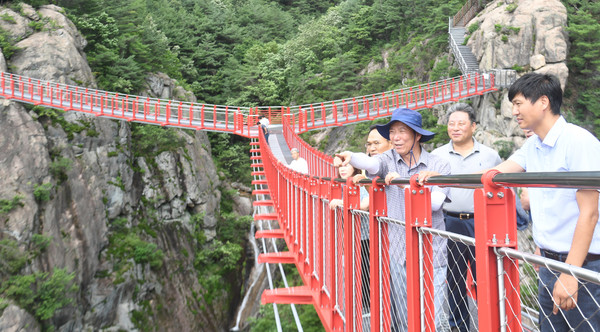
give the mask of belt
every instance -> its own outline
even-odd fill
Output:
[[[462,220],[469,219],[473,219],[474,217],[474,213],[472,212],[459,212],[443,211],[448,215]]]
[[[563,262],[565,262],[569,253],[561,253],[548,250],[544,249],[541,249],[541,252],[544,257],[552,259]],[[584,261],[584,265],[585,264],[592,261],[600,260],[600,254],[596,254],[588,253]]]

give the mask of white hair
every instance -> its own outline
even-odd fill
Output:
[[[299,150],[297,148],[293,148],[289,151],[291,152],[295,152],[299,153]]]

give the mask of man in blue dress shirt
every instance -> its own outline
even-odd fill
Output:
[[[530,129],[537,135],[527,140],[525,144],[506,161],[495,168],[503,172],[545,172],[596,171],[600,170],[600,142],[587,130],[566,122],[559,112],[562,102],[562,90],[558,80],[555,76],[530,73],[520,78],[510,87],[508,96],[513,105],[513,113],[522,129]],[[598,223],[598,190],[575,189],[530,188],[529,192],[533,226],[533,238],[543,256],[595,271],[600,272],[600,227]],[[600,328],[600,314],[597,302],[600,297],[600,285],[586,282],[585,288],[581,286],[577,279],[569,274],[556,272],[542,266],[539,271],[540,326],[542,331],[594,331]]]

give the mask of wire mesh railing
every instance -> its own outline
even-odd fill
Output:
[[[449,309],[454,292],[448,289],[449,279],[454,277],[463,291],[461,296],[467,308],[461,315],[468,323],[471,331],[537,331],[545,319],[550,320],[537,299],[538,274],[528,263],[534,263],[576,275],[584,288],[591,288],[588,283],[597,284],[600,278],[589,270],[570,266],[517,249],[516,214],[514,192],[508,187],[547,186],[564,186],[590,188],[600,188],[600,172],[513,174],[498,174],[491,178],[495,186],[475,189],[475,223],[479,229],[472,238],[449,232],[442,228],[430,228],[424,219],[432,210],[427,198],[429,185],[482,187],[482,175],[469,175],[432,177],[424,188],[410,180],[394,181],[391,185],[410,185],[405,190],[406,202],[387,202],[385,191],[387,186],[380,180],[362,181],[357,185],[369,187],[369,212],[358,210],[359,194],[356,186],[350,180],[343,183],[335,179],[296,173],[275,159],[261,137],[261,153],[264,159],[266,177],[273,188],[288,188],[277,194],[276,206],[285,206],[288,211],[281,211],[281,226],[291,230],[286,233],[286,243],[301,261],[296,261],[305,283],[311,289],[313,303],[327,330],[364,331],[387,331],[406,328],[410,330],[432,329],[447,331],[452,314]],[[387,204],[404,204],[412,207],[406,210],[405,222],[387,218]],[[459,245],[462,249],[449,251],[443,257],[449,261],[437,262],[434,242],[447,240],[447,246]],[[454,275],[449,266],[462,262],[464,272]],[[581,324],[568,327],[578,329],[591,324],[593,317],[583,319]],[[342,206],[331,210],[330,205],[333,199],[342,199]],[[406,252],[406,260],[399,259],[401,252]],[[311,261],[309,252],[314,252],[315,259]],[[526,232],[518,235],[529,237]]]
[[[600,319],[600,298],[598,292],[600,288],[600,275],[599,270],[600,261],[586,262],[586,268],[574,266],[555,259],[533,254],[501,247],[498,251],[498,257],[515,266],[519,266],[520,278],[520,284],[505,284],[505,294],[516,293],[521,299],[521,310],[523,314],[522,330],[533,331],[581,331],[599,331],[600,327],[596,324]],[[559,278],[560,273],[575,277],[579,285],[578,294],[586,293],[586,301],[577,302],[574,308],[567,311],[557,307],[558,303],[552,301],[552,295],[554,284],[546,284],[542,281],[547,279],[539,275],[546,274],[554,276],[553,280],[561,287],[565,286]],[[518,308],[506,307],[507,317]],[[564,316],[570,318],[565,321],[554,318]],[[588,306],[587,310],[583,310],[583,306]],[[553,313],[556,306],[557,314]]]

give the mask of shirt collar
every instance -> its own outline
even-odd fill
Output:
[[[536,147],[541,148],[542,144],[550,147],[554,147],[559,137],[566,127],[567,123],[563,116],[560,116],[550,130],[542,142],[539,138],[536,140]]]
[[[470,154],[469,155],[473,154],[473,153],[481,151],[480,150],[480,143],[474,138],[476,137],[472,137],[473,143],[473,148]],[[452,140],[450,140],[449,145],[450,149],[450,153],[453,153],[459,155],[461,154],[455,151],[454,146]]]
[[[425,166],[427,166],[430,157],[430,153],[428,152],[421,146],[421,153],[419,159],[419,160],[416,165],[415,165],[410,169],[414,168],[419,165],[422,164]],[[408,167],[407,163],[403,160],[399,154],[394,150],[396,149],[391,149],[392,153],[393,156],[397,163],[401,163]]]

